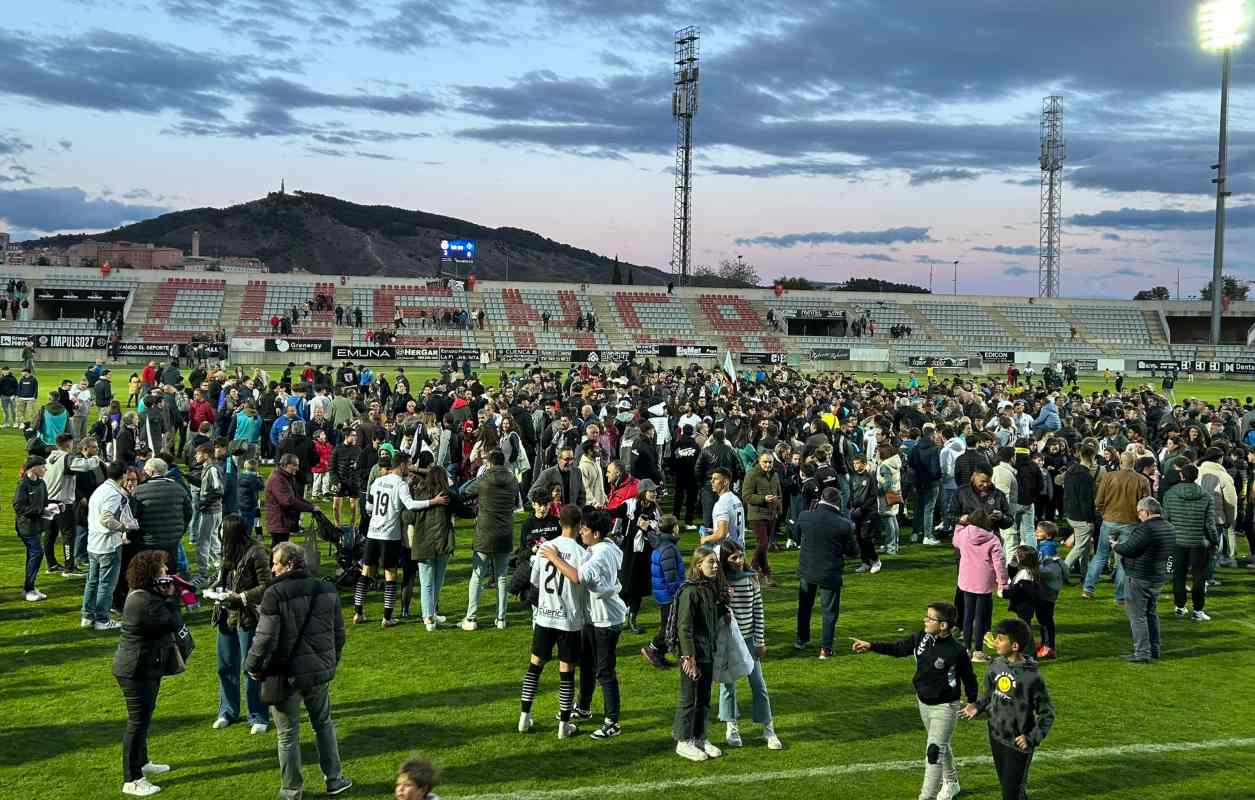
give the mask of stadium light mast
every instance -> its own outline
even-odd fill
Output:
[[[1248,34],[1248,16],[1244,0],[1208,0],[1200,5],[1198,15],[1200,42],[1203,49],[1221,52],[1221,92],[1218,160],[1212,167],[1218,173],[1212,181],[1216,186],[1216,203],[1211,310],[1210,343],[1215,345],[1220,343],[1223,284],[1224,239],[1226,218],[1225,200],[1231,193],[1226,190],[1227,174],[1227,131],[1228,97],[1231,68],[1231,49],[1246,42]]]
[[[1062,174],[1063,163],[1066,157],[1066,146],[1063,136],[1063,122],[1060,96],[1051,95],[1043,99],[1040,126],[1040,166],[1041,170],[1039,256],[1039,297],[1055,298],[1060,295],[1061,253],[1060,246]]]
[[[698,27],[690,26],[676,31],[674,39],[674,57],[672,110],[676,125],[676,148],[673,214],[672,271],[675,282],[682,287],[690,282],[691,238],[691,218],[692,136],[693,118],[698,108],[698,91],[700,48],[700,33]]]

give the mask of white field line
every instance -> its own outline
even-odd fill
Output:
[[[643,794],[662,795],[676,790],[703,789],[713,786],[742,785],[782,780],[801,780],[887,771],[921,770],[923,759],[857,763],[788,770],[750,773],[715,772],[706,775],[652,782],[582,786],[566,789],[505,792],[462,796],[461,800],[576,800],[580,798]],[[1145,743],[1105,747],[1039,751],[1034,758],[1035,764],[1132,755],[1162,754],[1251,747],[1255,745],[1255,738],[1229,738],[1195,742]],[[955,759],[958,766],[987,766],[993,764],[990,756],[971,756]]]

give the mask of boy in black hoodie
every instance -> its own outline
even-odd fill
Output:
[[[1019,619],[1005,619],[996,625],[992,634],[994,648],[999,656],[989,663],[985,676],[985,693],[981,699],[964,707],[962,713],[965,718],[972,719],[986,711],[989,715],[989,737],[994,764],[1002,790],[1002,800],[1025,800],[1028,773],[1034,752],[1047,735],[1054,721],[1054,709],[1050,696],[1035,660],[1025,654],[1034,652],[1032,633],[1027,623]]]
[[[929,605],[923,618],[923,630],[893,642],[871,642],[854,639],[852,649],[857,654],[872,652],[895,657],[915,656],[916,662],[914,682],[920,714],[927,732],[925,777],[919,796],[923,800],[951,800],[961,792],[950,742],[959,714],[960,684],[970,704],[976,703],[977,681],[968,651],[951,636],[958,619],[957,609],[950,603],[939,602]]]

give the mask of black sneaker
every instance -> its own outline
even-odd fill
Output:
[[[337,795],[343,793],[353,786],[353,781],[346,776],[326,781],[326,795]]]
[[[58,564],[52,564],[47,566],[46,570],[46,574],[61,574],[64,570],[62,566]]]
[[[570,721],[583,720],[589,720],[592,716],[591,710],[587,711],[576,708],[572,708],[570,715]],[[555,712],[554,720],[561,721],[561,712]]]
[[[622,733],[619,723],[606,720],[600,728],[590,734],[590,738],[597,740],[607,740],[618,736]]]

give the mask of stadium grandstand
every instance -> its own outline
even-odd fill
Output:
[[[786,363],[799,367],[898,370],[921,367],[1000,371],[1009,363],[1073,362],[1080,372],[1122,371],[1132,373],[1177,369],[1243,375],[1255,374],[1255,352],[1248,343],[1255,321],[1255,302],[1232,302],[1224,319],[1222,346],[1206,345],[1209,305],[1201,301],[1132,301],[871,293],[642,287],[480,281],[473,284],[433,279],[360,278],[342,279],[303,275],[185,277],[160,271],[126,270],[101,278],[84,270],[8,267],[8,278],[27,282],[28,306],[0,323],[0,347],[18,348],[32,336],[45,361],[81,359],[112,335],[93,320],[102,308],[124,317],[118,338],[129,355],[151,354],[160,348],[216,336],[226,339],[234,361],[268,363],[306,352],[364,359],[432,361],[483,354],[490,363],[560,362],[589,357],[620,358],[627,353],[666,359],[721,358],[730,351],[737,364]],[[280,335],[275,319],[289,320]]]

